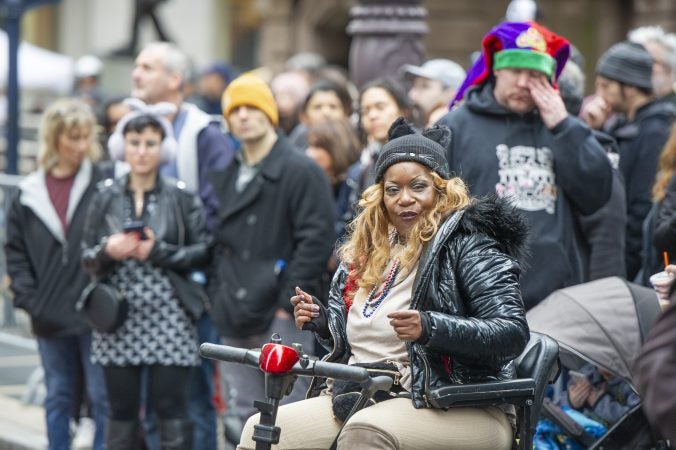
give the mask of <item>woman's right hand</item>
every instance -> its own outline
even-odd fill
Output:
[[[294,317],[297,328],[302,329],[304,324],[309,323],[314,318],[318,317],[320,309],[318,305],[314,304],[311,296],[307,293],[303,291],[298,287],[295,288],[296,294],[289,300],[294,307]]]
[[[124,233],[120,232],[109,236],[105,248],[105,253],[113,259],[119,261],[129,257],[135,252],[139,242],[139,236],[135,233]]]

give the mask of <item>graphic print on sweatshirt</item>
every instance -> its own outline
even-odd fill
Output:
[[[504,144],[496,146],[496,153],[499,164],[499,174],[500,180],[495,187],[498,196],[510,198],[517,208],[527,211],[538,211],[543,210],[550,214],[554,214],[556,205],[557,193],[553,163],[552,151],[548,147],[537,148],[529,146],[518,146],[510,147]]]

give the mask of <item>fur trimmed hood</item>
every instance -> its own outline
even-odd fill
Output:
[[[457,229],[459,232],[471,234],[482,233],[496,240],[501,251],[518,260],[522,266],[529,253],[528,248],[529,228],[523,213],[519,210],[507,199],[498,197],[495,195],[491,195],[474,199],[472,203],[467,207]]]

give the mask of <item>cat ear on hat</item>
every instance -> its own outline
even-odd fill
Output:
[[[388,142],[396,138],[408,135],[415,134],[415,130],[407,120],[403,117],[399,117],[393,122],[388,131]]]
[[[445,126],[436,125],[423,131],[422,134],[423,136],[436,142],[442,146],[442,147],[447,148],[451,141],[451,132],[449,128]]]

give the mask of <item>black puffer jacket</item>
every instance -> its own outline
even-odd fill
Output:
[[[412,373],[412,400],[416,408],[428,407],[436,389],[452,384],[512,379],[514,370],[511,362],[524,348],[529,338],[529,329],[526,321],[519,283],[521,269],[518,261],[523,256],[527,231],[522,216],[504,200],[490,199],[479,200],[464,210],[451,215],[439,229],[435,238],[426,245],[421,255],[414,285],[411,308],[423,312],[426,335],[417,341],[407,343]],[[334,278],[329,298],[328,310],[322,312],[329,320],[318,321],[317,335],[321,343],[331,351],[325,360],[347,363],[351,352],[346,333],[346,310],[342,295],[347,278],[347,269],[341,265]],[[310,396],[319,394],[323,380],[315,379],[310,390]]]

